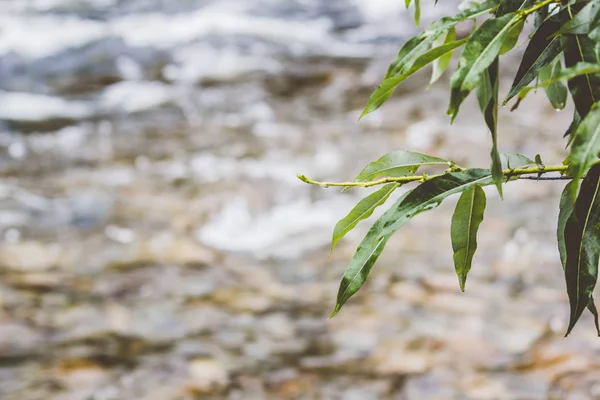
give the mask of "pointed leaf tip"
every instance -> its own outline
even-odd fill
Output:
[[[328,319],[332,319],[333,318],[338,314],[341,309],[341,305],[337,304],[336,305],[333,312],[332,313],[329,317]]]
[[[464,190],[458,201],[451,222],[451,236],[455,269],[459,280],[461,291],[464,293],[467,276],[472,264],[472,260],[477,248],[477,233],[480,225],[483,220],[486,203],[485,193],[481,187],[477,185]]]
[[[598,235],[598,226],[600,226],[600,163],[590,169],[583,180],[572,212],[566,223],[564,233],[566,252],[565,277],[570,306],[570,318],[567,332],[567,336],[576,324],[586,307],[589,309],[593,290],[596,284],[598,276],[598,263],[600,256],[600,235]]]
[[[450,172],[428,180],[415,188],[404,199],[400,199],[375,222],[359,246],[341,281],[337,297],[337,311],[361,288],[390,237],[400,228],[406,224],[410,219],[421,213],[435,208],[447,197],[457,193],[461,193],[476,185],[482,186],[492,184],[491,171],[484,169],[470,169],[458,172]]]

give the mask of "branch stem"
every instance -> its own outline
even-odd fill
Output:
[[[403,184],[416,181],[422,183],[428,180],[445,175],[446,174],[431,174],[413,175],[401,177],[388,177],[366,182],[323,182],[312,180],[304,175],[298,174],[297,177],[301,180],[306,183],[320,186],[324,188],[331,187],[369,187],[391,183],[396,183]],[[568,167],[567,165],[560,165],[558,166],[539,166],[522,168],[508,169],[503,170],[504,176],[509,179],[514,178],[518,179],[525,175],[537,174],[541,175],[552,172],[557,172],[564,173]],[[546,178],[542,180],[550,180]],[[553,177],[553,180],[557,177]],[[560,179],[564,179],[562,176]],[[531,179],[532,177],[526,178]]]
[[[534,4],[533,6],[527,9],[517,11],[520,15],[525,16],[526,16],[546,6],[547,5],[554,3],[560,3],[560,0],[544,0],[539,3]]]

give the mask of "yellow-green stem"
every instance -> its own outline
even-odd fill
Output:
[[[437,177],[443,176],[445,174],[438,174],[426,175],[428,174],[406,176],[402,177],[388,177],[366,182],[322,182],[313,180],[303,175],[299,174],[296,176],[301,180],[306,183],[320,186],[325,188],[330,187],[369,187],[391,183],[398,183],[402,184],[417,181],[421,183]],[[559,166],[539,166],[523,168],[507,169],[503,170],[503,173],[506,178],[517,178],[522,175],[537,174],[541,174],[541,175],[552,172],[557,172],[564,173],[568,167],[567,165],[561,165]]]

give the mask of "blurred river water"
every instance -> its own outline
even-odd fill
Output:
[[[350,180],[365,164],[392,150],[414,150],[448,158],[467,166],[488,166],[490,139],[474,99],[470,98],[453,126],[445,115],[448,100],[447,77],[426,91],[429,70],[404,83],[383,109],[357,122],[363,105],[402,42],[416,32],[410,11],[398,0],[4,0],[0,1],[0,399],[5,400],[175,400],[201,399],[484,400],[600,399],[600,342],[587,315],[568,339],[562,338],[569,309],[554,235],[561,182],[515,182],[507,185],[503,202],[492,189],[466,293],[461,293],[453,270],[449,228],[455,198],[411,222],[391,240],[366,285],[335,319],[328,320],[342,274],[368,224],[362,224],[328,257],[332,227],[368,190],[319,189],[298,181],[296,173],[327,180]],[[557,164],[567,155],[560,139],[570,120],[571,111],[555,112],[540,93],[528,97],[517,111],[500,110],[500,149],[543,158]],[[423,4],[424,22],[456,11],[457,1]],[[518,63],[508,56],[501,86],[506,90]]]

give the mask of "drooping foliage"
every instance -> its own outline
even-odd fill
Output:
[[[593,296],[597,279],[600,254],[600,105],[600,0],[484,0],[465,2],[457,14],[439,19],[405,42],[390,65],[381,84],[373,91],[360,117],[380,108],[399,86],[414,73],[432,64],[431,85],[451,68],[453,53],[459,61],[451,76],[448,112],[451,122],[456,118],[465,99],[474,91],[490,136],[490,165],[486,168],[465,169],[448,160],[409,151],[394,151],[367,165],[353,181],[340,183],[320,183],[299,175],[303,181],[324,186],[384,186],[361,200],[334,228],[332,248],[361,221],[367,218],[402,186],[415,181],[417,186],[403,193],[374,223],[360,244],[341,281],[333,316],[363,285],[390,237],[416,215],[435,208],[445,199],[455,194],[460,195],[452,219],[450,234],[459,286],[463,291],[477,247],[478,228],[484,219],[486,204],[485,186],[495,186],[501,197],[505,183],[528,176],[539,177],[550,172],[568,181],[561,198],[558,216],[557,241],[570,304],[569,334],[586,308],[593,314],[599,334],[598,315]],[[541,87],[551,106],[558,110],[563,109],[570,98],[574,106],[573,120],[566,133],[557,131],[557,141],[563,135],[570,154],[560,165],[546,166],[537,154],[534,161],[524,155],[500,152],[497,139],[501,132],[498,122],[498,106],[513,101],[514,111],[530,92]],[[511,87],[506,94],[499,94],[499,78],[504,55],[514,50],[521,47],[521,61]],[[471,21],[474,28],[464,37],[458,37],[455,25]],[[416,24],[420,24],[421,0],[405,0],[406,7],[414,6]],[[420,167],[444,166],[445,172],[416,174]],[[521,40],[524,46],[515,46]]]

